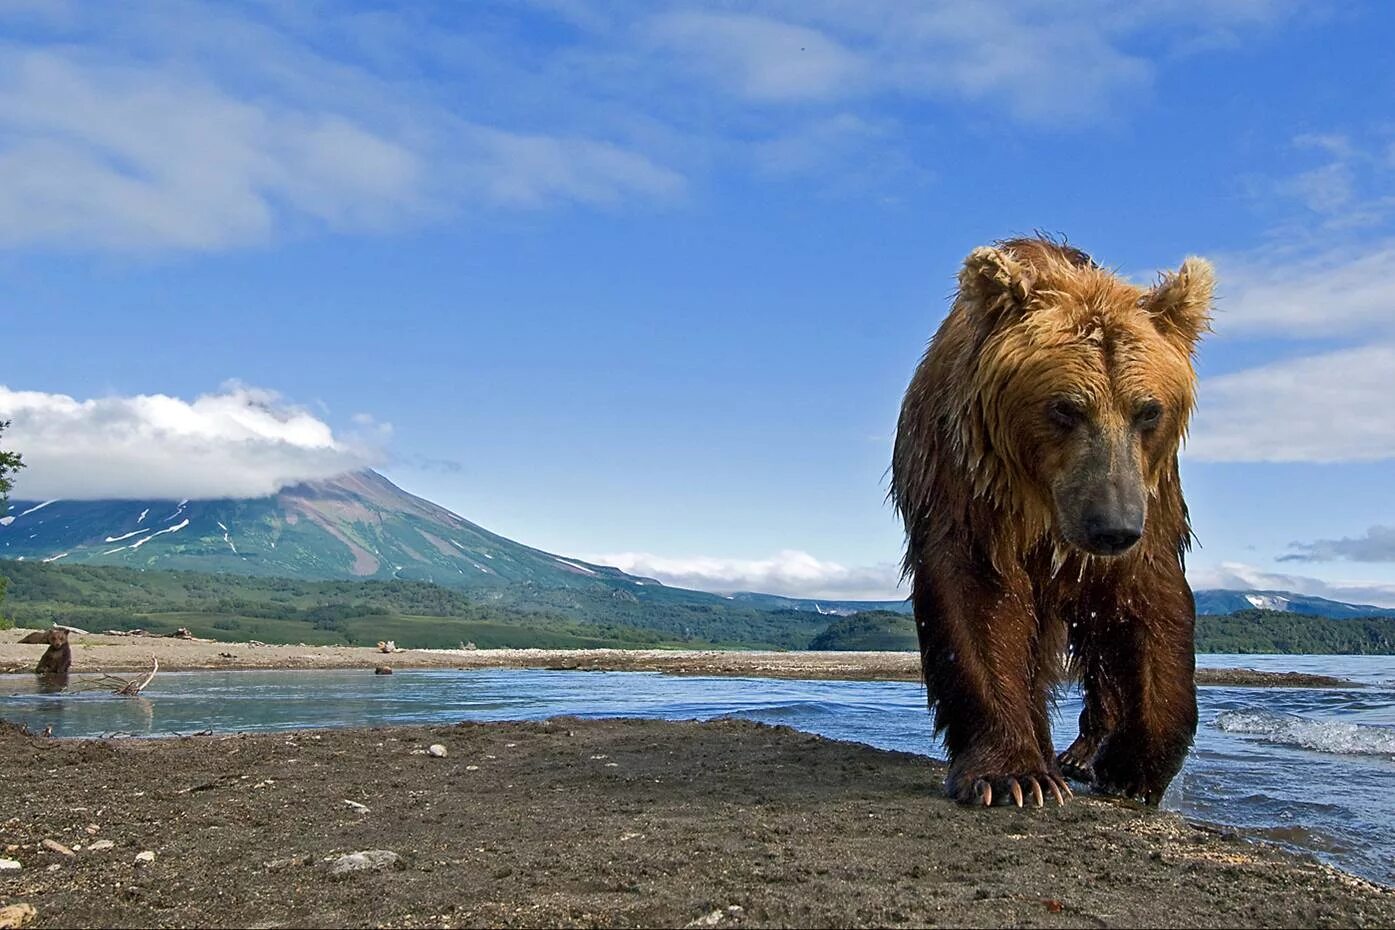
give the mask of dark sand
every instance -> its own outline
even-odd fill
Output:
[[[238,669],[297,669],[372,668],[381,664],[395,668],[544,668],[619,671],[655,671],[673,674],[857,680],[920,680],[917,654],[897,652],[796,652],[684,650],[556,650],[534,649],[452,650],[408,649],[385,655],[373,648],[342,646],[258,645],[198,640],[81,634],[72,636],[74,674],[148,671],[155,656],[163,670]],[[1198,670],[1199,685],[1310,687],[1353,687],[1353,683],[1327,676],[1235,669],[1213,670]],[[17,643],[27,630],[0,632],[0,672],[31,671],[45,647]]]
[[[43,739],[0,727],[0,855],[23,862],[22,871],[0,872],[0,906],[25,902],[39,910],[35,926],[787,926],[1395,926],[1395,894],[1301,858],[1135,806],[1086,797],[1048,810],[962,809],[939,795],[943,769],[931,761],[745,722],[562,721],[111,742]],[[332,879],[326,858],[363,850],[389,850],[402,857],[397,867]],[[433,742],[448,747],[444,759],[422,753]],[[71,856],[40,845],[47,838],[73,849]],[[143,850],[156,854],[148,865],[135,861]]]

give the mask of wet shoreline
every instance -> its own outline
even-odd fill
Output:
[[[843,680],[919,681],[918,657],[913,653],[885,652],[791,652],[707,650],[527,649],[456,650],[404,649],[386,655],[371,647],[276,645],[74,633],[72,675],[138,672],[148,670],[156,657],[162,671],[280,669],[339,669],[343,668],[446,669],[525,668],[608,671],[649,671],[669,674]],[[1326,675],[1234,669],[1197,669],[1197,683],[1203,686],[1314,688],[1359,688],[1356,683]],[[19,673],[32,670],[44,648],[17,642],[28,630],[10,630],[0,634],[0,673]]]

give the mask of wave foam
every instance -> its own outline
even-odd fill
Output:
[[[1297,746],[1315,751],[1339,754],[1395,756],[1395,728],[1334,721],[1318,721],[1294,715],[1280,714],[1259,710],[1236,710],[1221,712],[1214,721],[1214,726],[1224,732],[1259,736],[1273,742]]]

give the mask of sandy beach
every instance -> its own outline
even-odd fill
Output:
[[[795,652],[595,649],[587,650],[512,649],[468,650],[405,649],[386,655],[371,647],[248,644],[172,638],[76,634],[71,637],[74,675],[147,671],[156,657],[162,670],[243,669],[433,668],[450,669],[499,668],[536,668],[607,671],[651,671],[671,674],[853,680],[919,680],[918,657],[912,653],[882,652]],[[1347,686],[1347,682],[1326,676],[1236,669],[1199,669],[1199,685],[1317,687]],[[17,642],[30,631],[19,629],[0,632],[0,673],[31,671],[45,647]]]
[[[109,742],[56,740],[0,730],[0,778],[6,797],[0,852],[22,866],[0,874],[0,896],[37,909],[36,926],[375,926],[398,927],[571,926],[967,926],[1128,927],[1390,926],[1395,923],[1395,894],[1308,860],[1139,806],[1081,797],[1059,809],[962,809],[940,796],[941,766],[928,760],[747,722],[558,721]]]

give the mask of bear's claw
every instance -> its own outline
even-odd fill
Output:
[[[1044,784],[1059,805],[1064,805],[1067,798],[1073,797],[1073,793],[1064,779],[1045,773],[1035,775],[1010,776],[995,778],[979,778],[974,782],[972,795],[968,803],[989,807],[994,803],[994,783],[998,784],[997,796],[1001,799],[1009,798],[1019,809],[1025,806],[1024,785],[1029,792],[1034,806],[1040,808],[1045,805]]]

